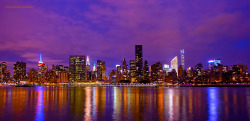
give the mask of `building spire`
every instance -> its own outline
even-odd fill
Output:
[[[40,61],[42,61],[42,54],[40,52]]]
[[[90,65],[89,56],[87,56],[86,62],[87,60],[86,65]]]
[[[96,66],[94,61],[93,71],[96,71]]]
[[[40,59],[38,65],[39,66],[43,65],[42,58],[42,54],[40,52]]]

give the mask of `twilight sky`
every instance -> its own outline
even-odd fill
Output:
[[[6,61],[12,74],[13,63],[19,60],[26,62],[28,69],[33,68],[37,69],[37,64],[39,60],[39,53],[43,53],[43,62],[48,65],[51,70],[51,64],[60,65],[58,64],[68,65],[69,55],[86,55],[90,56],[91,66],[98,59],[105,61],[107,68],[107,72],[114,68],[116,64],[121,64],[125,57],[129,66],[129,60],[135,60],[135,44],[143,44],[143,59],[148,61],[150,66],[159,61],[165,64],[170,64],[171,59],[177,55],[180,61],[180,49],[185,49],[185,57],[186,67],[193,66],[198,63],[203,63],[206,69],[208,66],[207,61],[214,58],[221,58],[223,65],[230,65],[242,63],[250,66],[250,27],[249,0],[165,0],[0,0],[0,62]],[[6,8],[6,6],[33,6],[33,8]]]

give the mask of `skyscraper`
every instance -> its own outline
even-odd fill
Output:
[[[162,69],[162,63],[158,62],[157,63],[152,65],[151,68],[151,81],[162,81],[162,79],[163,73],[161,72],[163,72]]]
[[[180,49],[181,57],[181,64],[183,70],[185,67],[184,54],[184,49],[182,49],[181,51]]]
[[[89,56],[87,56],[86,65],[86,70],[89,71],[90,71],[90,63]]]
[[[183,79],[184,75],[184,71],[182,67],[184,66],[180,65],[178,69],[178,79],[181,80]]]
[[[125,58],[124,58],[122,62],[122,67],[123,75],[126,75],[127,73],[127,66]]]
[[[18,61],[14,64],[13,77],[16,81],[20,81],[25,79],[26,73],[26,63],[25,63],[22,61]]]
[[[92,71],[92,75],[91,80],[96,80],[97,78],[97,70],[95,62],[94,63]]]
[[[102,60],[97,60],[97,80],[101,80],[102,78],[102,67],[105,62],[101,61]]]
[[[31,69],[30,69],[29,73],[30,71],[29,76],[29,81],[34,83],[35,82],[39,81],[38,80],[38,74],[37,70],[36,70],[33,68]]]
[[[134,82],[135,80],[136,71],[136,67],[135,62],[136,64],[135,60],[130,60],[130,78],[131,82]]]
[[[123,78],[121,76],[122,72],[122,69],[120,65],[116,65],[117,71],[116,69],[117,73],[116,78],[117,76],[117,81],[119,81]]]
[[[208,61],[209,65],[209,66],[210,71],[213,67],[221,65],[221,60],[219,59],[213,59],[215,60],[210,60]]]
[[[171,63],[171,67],[172,71],[174,68],[178,76],[178,59],[176,55],[172,60]]]
[[[86,73],[87,77],[86,75],[87,79],[87,80],[91,80],[92,74],[90,68],[90,63],[89,56],[87,56],[86,65]]]
[[[38,65],[38,74],[40,75],[41,74],[41,70],[43,63],[42,58],[42,54],[40,54],[40,59]]]
[[[128,78],[128,66],[126,62],[125,57],[122,62],[122,78],[123,80],[127,80]]]
[[[142,73],[143,75],[143,56],[142,45],[136,45],[135,48],[135,53],[136,67],[136,80],[138,81],[142,80],[142,75],[143,77]]]
[[[123,72],[127,70],[127,66],[125,58],[124,58],[122,62],[122,66]]]
[[[45,76],[47,75],[45,75],[47,71],[48,68],[47,65],[44,64],[42,60],[42,54],[40,54],[40,59],[38,65],[38,81],[41,83],[45,81]]]
[[[84,55],[71,55],[69,59],[69,80],[72,81],[79,81],[81,82],[86,80],[86,56]]]
[[[210,69],[211,71],[214,66],[214,60],[210,60],[208,61],[209,65],[209,71]]]
[[[147,60],[146,59],[144,63],[143,76],[143,80],[147,80],[148,82],[149,78],[149,68]]]
[[[106,80],[107,76],[106,78],[106,71],[105,62],[100,60],[97,60],[97,80]]]
[[[2,62],[0,65],[0,82],[6,82],[7,80],[7,66],[6,62]]]
[[[69,73],[68,72],[64,70],[64,71],[59,72],[58,77],[58,82],[61,83],[68,83],[69,81],[69,77],[68,79]]]

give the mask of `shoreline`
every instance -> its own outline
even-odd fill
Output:
[[[195,84],[197,85],[193,84],[189,84],[173,85],[145,85],[147,84],[142,85],[136,84],[138,85],[110,85],[94,84],[83,84],[67,85],[58,84],[50,85],[52,84],[44,85],[31,85],[27,84],[29,85],[0,85],[0,87],[12,86],[13,87],[30,87],[43,86],[62,87],[250,87],[250,84]]]

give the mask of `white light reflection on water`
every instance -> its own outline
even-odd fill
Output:
[[[97,107],[96,102],[97,104],[96,93],[99,93],[96,91],[96,87],[93,87],[92,90],[92,114],[94,118],[96,116],[97,108],[96,110]]]
[[[45,120],[44,117],[44,96],[43,91],[44,93],[44,87],[38,87],[38,94],[36,108],[36,115],[34,120],[37,121],[44,121]]]
[[[169,121],[173,121],[174,117],[173,104],[173,90],[171,89],[169,89],[169,94],[168,92],[169,96]]]
[[[209,119],[207,120],[212,121],[216,121],[218,116],[217,112],[218,100],[217,94],[218,92],[217,93],[218,88],[213,87],[209,87],[208,89],[207,87],[208,101],[208,109],[209,107],[208,111]]]
[[[120,106],[121,102],[119,101],[121,101],[119,97],[120,96],[120,92],[119,89],[121,88],[114,87],[113,93],[114,91],[113,100],[113,115],[112,116],[113,120],[121,120],[120,117],[121,119],[120,109],[121,107]]]
[[[85,97],[86,101],[85,99],[85,109],[84,113],[85,111],[84,120],[89,121],[93,120],[92,119],[91,114],[92,107],[91,102],[91,89],[93,88],[89,87],[86,87],[85,90],[86,99]]]

